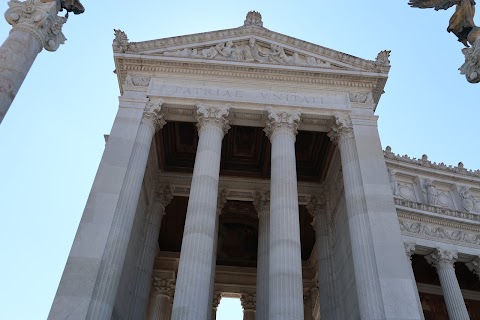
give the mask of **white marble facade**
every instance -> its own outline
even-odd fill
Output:
[[[452,267],[455,260],[464,263],[475,273],[479,275],[480,237],[480,172],[431,163],[426,156],[419,160],[397,155],[381,148],[375,111],[388,76],[389,64],[387,51],[380,52],[376,60],[365,60],[263,29],[260,14],[250,11],[243,27],[179,37],[132,43],[122,31],[116,29],[113,50],[121,94],[118,112],[48,319],[213,319],[221,296],[235,296],[241,298],[245,319],[271,320],[340,319],[423,319],[417,288],[407,255],[424,254],[438,270],[451,319],[464,319],[465,307]],[[260,217],[258,270],[214,266],[219,210],[226,200],[253,201]],[[218,175],[222,141],[231,125],[263,127],[271,140],[272,180],[234,179]],[[197,122],[199,140],[193,174],[177,174],[159,171],[152,136],[168,121]],[[297,130],[326,132],[337,147],[324,183],[297,182],[294,149]],[[159,255],[155,242],[162,219],[150,212],[164,211],[172,196],[190,196],[181,255]],[[316,246],[307,262],[301,262],[298,214],[298,204],[306,205],[315,222]]]

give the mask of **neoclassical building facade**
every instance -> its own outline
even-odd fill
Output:
[[[240,297],[246,320],[378,319],[480,319],[480,172],[430,162],[426,156],[419,160],[394,154],[389,147],[382,151],[375,112],[390,71],[389,51],[381,51],[375,60],[366,60],[264,29],[260,13],[250,12],[239,28],[140,42],[130,42],[124,32],[116,29],[113,50],[120,91],[119,108],[54,301],[48,319],[90,319],[213,320],[221,297]]]

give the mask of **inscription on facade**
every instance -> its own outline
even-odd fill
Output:
[[[349,101],[348,94],[330,94],[314,95],[294,93],[241,89],[230,89],[214,87],[174,85],[161,83],[154,83],[149,89],[149,95],[153,95],[157,96],[202,99],[229,101],[249,102],[265,104],[286,105],[292,106],[313,107],[323,107],[333,109],[349,109]]]

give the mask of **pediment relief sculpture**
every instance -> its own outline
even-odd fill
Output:
[[[268,44],[259,43],[255,38],[250,37],[247,44],[246,40],[235,42],[229,40],[225,42],[221,42],[213,46],[201,48],[187,48],[179,50],[162,52],[162,55],[166,56],[215,60],[251,62],[310,67],[319,67],[330,68],[332,67],[330,63],[314,57],[286,50],[281,46],[274,43]]]

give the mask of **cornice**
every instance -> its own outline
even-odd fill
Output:
[[[388,73],[390,66],[377,63],[376,61],[363,59],[318,45],[278,33],[262,27],[254,26],[241,26],[243,27],[200,33],[159,39],[139,42],[129,42],[121,48],[123,52],[130,53],[140,53],[142,52],[168,48],[203,42],[220,41],[226,39],[239,37],[258,36],[274,41],[286,46],[290,46],[314,54],[316,54],[348,64],[361,69],[372,70],[383,73]],[[119,51],[117,46],[114,45],[114,51]]]
[[[473,222],[480,222],[480,214],[471,213],[459,211],[447,208],[440,207],[422,203],[414,202],[398,198],[394,198],[395,203],[397,206],[397,210],[412,210],[411,212],[425,211],[426,212],[437,214],[444,217],[452,217],[461,219],[470,220]]]
[[[401,208],[397,207],[397,214],[399,218],[422,222],[429,224],[441,226],[463,230],[468,230],[473,232],[480,233],[480,224],[473,222],[472,223],[456,221],[442,217],[436,217],[419,212],[411,211],[405,208]]]
[[[480,177],[480,170],[469,170],[465,168],[461,162],[460,162],[458,166],[447,165],[442,162],[442,163],[431,162],[426,155],[423,155],[421,159],[412,158],[407,155],[394,154],[388,145],[384,151],[384,155],[387,163],[408,168],[407,170],[418,172],[427,173],[430,175],[437,175],[448,176],[449,179],[469,179],[478,182]]]

